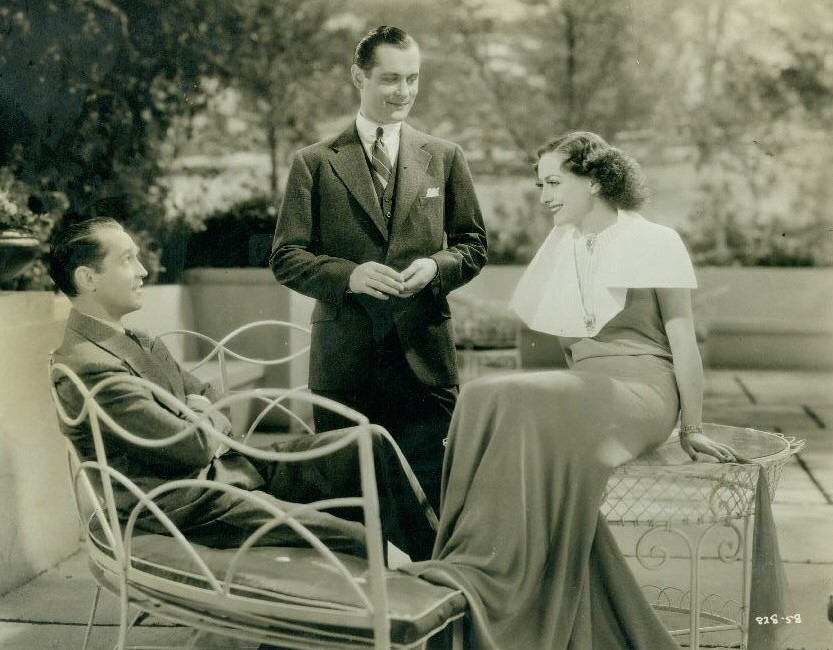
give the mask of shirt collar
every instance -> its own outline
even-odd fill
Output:
[[[105,320],[95,316],[88,314],[83,314],[88,317],[93,319],[107,326],[120,333],[124,334],[126,330],[123,325],[110,321]]]
[[[382,126],[384,133],[383,138],[387,148],[390,149],[392,144],[398,141],[401,129],[402,122],[398,122],[387,124],[382,124],[368,119],[359,112],[356,119],[356,125],[360,138],[365,146],[370,147],[375,140],[377,127]]]

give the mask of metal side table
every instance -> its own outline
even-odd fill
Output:
[[[752,526],[759,472],[765,470],[769,489],[769,498],[773,499],[785,462],[804,447],[804,441],[752,429],[712,424],[706,424],[703,430],[713,439],[731,445],[747,463],[692,462],[680,447],[677,432],[659,448],[616,469],[608,482],[601,511],[610,525],[648,527],[636,540],[635,557],[647,569],[660,570],[670,556],[665,542],[671,538],[682,540],[689,562],[689,589],[659,586],[643,586],[654,593],[650,599],[656,610],[690,615],[688,628],[670,630],[672,635],[688,635],[691,649],[699,650],[701,633],[737,629],[740,633],[742,650],[748,647],[751,564]],[[740,559],[742,563],[740,602],[701,592],[701,560],[708,543],[716,544],[717,557],[726,564]],[[729,613],[735,606],[737,611],[735,619]]]

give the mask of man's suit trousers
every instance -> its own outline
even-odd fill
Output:
[[[432,506],[438,511],[439,505],[444,448],[443,441],[446,436],[458,393],[457,387],[433,387],[420,382],[406,361],[399,338],[394,327],[382,340],[375,343],[374,359],[366,381],[360,389],[344,391],[317,390],[313,392],[344,404],[366,415],[372,423],[381,425],[390,432],[411,465]],[[314,409],[316,431],[327,431],[345,426],[344,419],[330,411]]]

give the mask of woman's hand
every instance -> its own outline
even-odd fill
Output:
[[[737,460],[737,453],[729,446],[721,443],[717,443],[701,432],[695,432],[680,435],[680,445],[687,455],[693,460],[697,460],[697,453],[705,454],[713,457],[722,462],[733,462]]]

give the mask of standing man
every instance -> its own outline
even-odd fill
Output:
[[[397,27],[380,26],[363,38],[356,49],[350,75],[361,97],[357,119],[340,135],[299,150],[294,157],[276,229],[270,265],[279,283],[318,300],[313,311],[309,385],[313,391],[353,407],[389,430],[401,447],[434,506],[438,508],[444,439],[457,396],[458,375],[447,294],[471,280],[486,262],[486,233],[469,170],[459,146],[417,131],[404,122],[415,101],[419,86],[420,50],[413,38]],[[341,426],[335,418],[315,411],[316,430],[323,431]]]

